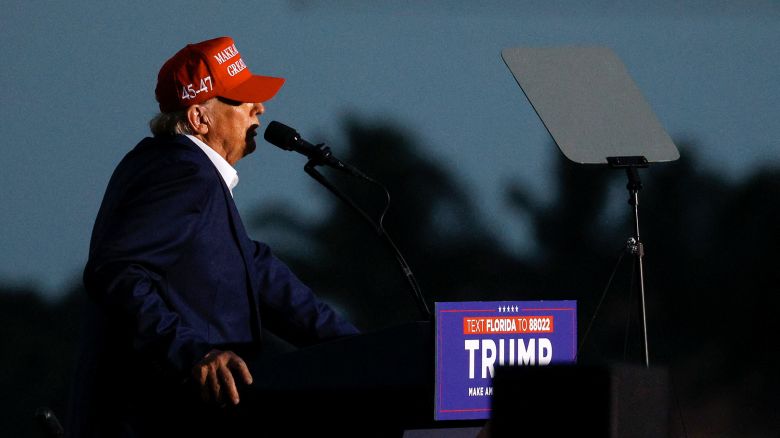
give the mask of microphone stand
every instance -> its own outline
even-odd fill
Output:
[[[411,269],[398,248],[384,229],[381,217],[378,223],[372,218],[351,199],[332,184],[314,168],[324,163],[323,159],[331,156],[330,149],[322,144],[316,146],[323,152],[321,157],[311,157],[304,167],[305,172],[363,217],[372,227],[387,245],[394,255],[410,288],[417,307],[424,319],[428,321],[432,320],[432,315],[426,303],[421,290]],[[385,192],[387,199],[387,204],[383,213],[382,218],[389,207],[389,193],[385,187],[375,180],[367,176],[355,168],[344,163],[345,167],[343,170],[352,175],[357,176],[382,188]]]

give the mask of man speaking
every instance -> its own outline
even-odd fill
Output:
[[[280,90],[285,79],[251,74],[231,38],[222,37],[186,46],[166,62],[159,71],[156,94],[161,112],[149,123],[154,137],[142,140],[118,165],[109,183],[94,226],[84,281],[92,303],[78,373],[69,433],[75,436],[182,436],[183,431],[198,432],[209,413],[240,402],[242,384],[251,384],[253,378],[241,357],[229,349],[231,345],[254,346],[259,352],[264,327],[294,344],[302,345],[356,333],[357,329],[319,300],[264,244],[249,239],[233,200],[232,190],[239,181],[233,165],[256,148],[255,139],[264,104]],[[198,401],[196,391],[205,402]]]

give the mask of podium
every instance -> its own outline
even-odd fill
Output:
[[[247,431],[262,423],[262,430],[285,434],[317,430],[353,435],[376,436],[400,436],[403,430],[440,427],[451,427],[451,423],[433,422],[434,331],[431,322],[414,322],[365,334],[339,339],[279,355],[257,355],[245,358],[253,377],[253,385],[241,389],[241,420]]]
[[[241,388],[242,402],[229,418],[250,436],[293,436],[314,432],[320,434],[331,432],[343,436],[402,436],[404,430],[482,427],[485,420],[434,421],[434,328],[431,322],[414,322],[365,334],[340,339],[282,354],[245,356],[254,380],[252,385]],[[498,367],[494,381],[495,391],[490,429],[493,437],[552,431],[603,436],[664,436],[668,428],[668,376],[665,369],[624,366],[600,367],[563,366],[525,367]]]
[[[589,436],[612,437],[660,437],[669,436],[670,424],[670,396],[668,371],[664,368],[649,368],[633,365],[615,365],[611,366],[568,366],[531,368],[507,367],[497,369],[494,382],[495,390],[491,423],[491,437],[519,436],[519,432],[529,436]]]

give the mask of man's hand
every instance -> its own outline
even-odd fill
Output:
[[[239,395],[233,374],[236,373],[245,384],[252,384],[252,377],[244,361],[237,355],[231,351],[222,351],[214,349],[204,356],[202,360],[195,365],[192,370],[192,376],[200,386],[202,399],[206,402],[212,400],[220,404],[231,403],[235,405],[239,403]]]

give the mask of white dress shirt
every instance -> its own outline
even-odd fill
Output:
[[[232,197],[233,195],[233,190],[237,185],[239,181],[238,172],[219,154],[205,143],[193,135],[185,135],[190,139],[199,147],[201,148],[219,172],[230,191]]]

